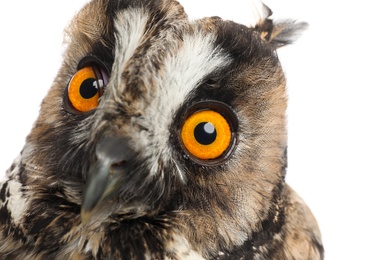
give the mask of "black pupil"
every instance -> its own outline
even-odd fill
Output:
[[[209,145],[213,143],[216,140],[217,134],[216,130],[213,124],[208,122],[202,122],[195,127],[194,132],[195,139],[201,144],[204,145]]]
[[[84,80],[81,85],[80,88],[80,95],[85,99],[89,99],[95,96],[98,91],[96,79],[92,78],[87,78],[89,79]]]

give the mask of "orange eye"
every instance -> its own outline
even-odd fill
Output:
[[[69,102],[74,109],[80,112],[86,112],[90,111],[94,109],[98,106],[100,97],[102,93],[103,89],[107,82],[107,75],[103,70],[96,66],[89,66],[81,68],[77,71],[70,81],[68,86],[67,93],[68,98]]]
[[[232,126],[222,114],[216,111],[209,109],[205,109],[194,112],[186,119],[181,130],[181,139],[182,143],[189,154],[196,159],[205,160],[214,160],[224,155],[232,146],[234,139]]]

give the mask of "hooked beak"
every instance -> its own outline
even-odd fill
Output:
[[[81,219],[83,224],[87,224],[93,215],[96,208],[109,198],[113,196],[117,191],[124,172],[126,162],[126,158],[129,158],[130,152],[129,154],[130,149],[128,148],[127,143],[123,138],[111,137],[104,137],[98,144],[96,150],[97,161],[90,169],[88,173],[86,185],[83,193],[81,211]]]
[[[97,164],[90,170],[89,175],[86,186],[84,192],[82,203],[81,213],[82,223],[84,224],[88,223],[91,217],[96,206],[106,199],[110,197],[115,191],[117,187],[118,181],[118,174],[111,173],[110,169],[112,164],[110,160],[106,159],[101,161]]]

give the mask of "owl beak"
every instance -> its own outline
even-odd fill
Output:
[[[117,188],[118,184],[118,175],[114,173],[110,170],[112,164],[110,160],[101,160],[98,164],[94,166],[92,170],[90,170],[82,201],[81,214],[82,223],[85,224],[89,222],[94,212],[94,209],[103,201],[110,197],[114,194]]]
[[[120,185],[123,175],[124,165],[129,155],[130,150],[126,144],[127,142],[121,138],[105,137],[98,144],[96,150],[97,161],[90,169],[88,173],[86,185],[84,189],[81,208],[81,219],[83,224],[89,223],[99,205],[103,204],[103,202],[115,195]]]

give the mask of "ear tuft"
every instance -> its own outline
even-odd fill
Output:
[[[270,40],[271,44],[278,48],[292,43],[299,38],[303,31],[307,29],[308,25],[306,22],[298,22],[290,20],[285,20],[287,21],[279,21],[274,23],[272,32],[270,38]]]
[[[303,31],[307,29],[308,25],[306,22],[299,22],[292,20],[286,20],[278,21],[274,22],[273,20],[269,18],[272,14],[272,12],[267,6],[263,4],[264,12],[266,15],[264,19],[261,19],[255,27],[255,30],[259,32],[262,40],[268,42],[276,48],[278,48],[292,43],[300,36]]]

